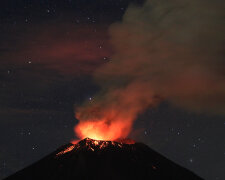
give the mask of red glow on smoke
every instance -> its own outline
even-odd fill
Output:
[[[126,138],[129,133],[131,129],[132,124],[130,120],[128,119],[121,119],[121,117],[116,117],[116,119],[114,119],[116,111],[114,111],[110,113],[103,113],[106,114],[104,117],[96,119],[96,118],[91,119],[91,118],[84,121],[80,121],[78,125],[74,127],[75,132],[80,139],[82,139],[88,137],[92,139],[99,140],[105,140],[112,141],[123,138]],[[80,120],[81,118],[78,114],[78,119]]]
[[[107,121],[103,120],[99,121],[91,121],[81,122],[75,127],[75,131],[79,138],[84,139],[82,138],[88,137],[98,140],[108,140],[112,141],[118,139],[122,137],[126,137],[128,134],[126,123],[123,123],[123,121],[118,121],[110,123],[112,124],[107,124]],[[128,126],[130,126],[129,124]]]

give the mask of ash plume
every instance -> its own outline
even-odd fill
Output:
[[[109,32],[114,53],[110,61],[106,64],[97,69],[94,75],[96,81],[103,90],[94,98],[94,101],[85,103],[77,109],[77,116],[81,123],[75,128],[79,135],[82,128],[80,124],[88,122],[104,121],[104,128],[110,128],[115,121],[126,122],[120,131],[122,136],[126,136],[129,132],[136,116],[150,106],[155,106],[162,100],[166,100],[176,106],[197,112],[204,112],[225,114],[225,51],[225,18],[225,5],[224,1],[218,0],[213,1],[207,0],[198,0],[194,1],[184,0],[148,0],[141,6],[130,5],[124,15],[122,21],[111,25]]]

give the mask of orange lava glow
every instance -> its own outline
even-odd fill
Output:
[[[87,137],[92,139],[99,140],[110,141],[114,141],[118,139],[125,139],[129,134],[132,127],[132,117],[126,113],[126,114],[119,113],[118,109],[113,109],[91,107],[87,108],[86,107],[76,113],[76,117],[79,121],[79,122],[74,128],[74,130],[78,138],[83,139]]]
[[[133,123],[137,117],[139,113],[141,113],[154,102],[151,97],[146,98],[146,94],[141,92],[145,92],[144,90],[145,86],[141,83],[136,83],[124,88],[118,89],[113,89],[109,91],[103,96],[97,96],[90,101],[86,102],[81,106],[76,108],[75,115],[76,119],[80,122],[74,128],[75,133],[78,138],[83,139],[87,137],[97,140],[112,141],[116,141],[119,139],[126,139],[130,132],[131,132]]]
[[[75,146],[73,145],[70,146],[64,150],[56,154],[57,156],[68,153],[69,152],[73,150]]]
[[[99,140],[103,140],[112,141],[121,138],[121,137],[124,138],[128,135],[131,124],[124,123],[124,121],[114,121],[109,124],[106,120],[101,120],[99,121],[82,121],[75,127],[75,131],[78,137],[81,139],[88,137],[92,139]]]

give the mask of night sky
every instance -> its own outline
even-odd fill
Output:
[[[73,131],[74,126],[78,123],[74,116],[74,109],[85,101],[94,101],[93,97],[101,88],[93,79],[92,73],[99,67],[110,62],[115,50],[109,42],[110,38],[108,31],[111,24],[121,20],[129,4],[134,3],[138,6],[142,6],[143,0],[56,0],[41,0],[35,1],[22,0],[18,1],[10,0],[0,1],[0,146],[0,178],[3,178],[35,162],[60,146],[65,144],[76,138]],[[208,180],[225,180],[224,170],[225,166],[225,121],[223,113],[196,112],[174,105],[166,98],[156,106],[147,109],[137,117],[129,137],[145,143],[171,160],[191,170],[200,176]],[[222,67],[222,73],[224,78],[224,72]],[[224,55],[222,60],[224,65]],[[225,96],[220,99],[223,101]]]

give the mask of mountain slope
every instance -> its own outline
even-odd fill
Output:
[[[171,161],[165,158],[142,143],[134,143],[130,141],[126,142],[102,141],[94,140],[87,138],[74,145],[72,144],[67,144],[34,164],[24,169],[5,179],[6,180],[22,179],[25,180],[55,179],[62,180],[72,179],[81,180],[102,180],[100,179],[109,180],[131,179],[142,180],[148,179],[153,180],[200,180],[200,178],[191,172],[177,165]]]

